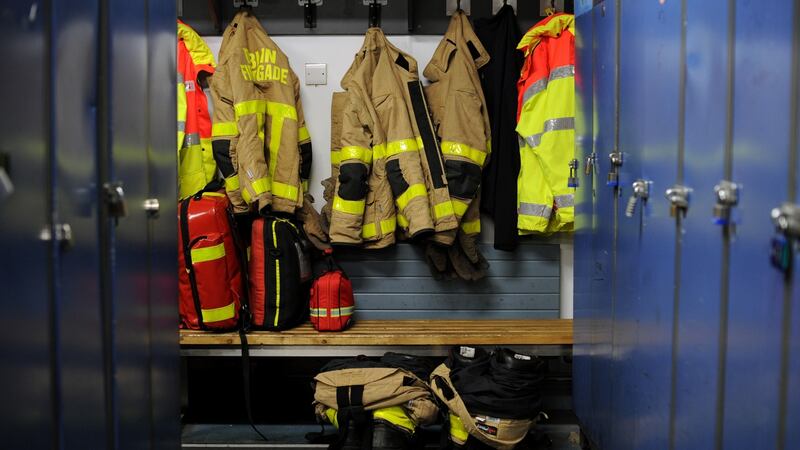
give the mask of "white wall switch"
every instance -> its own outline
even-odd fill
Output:
[[[305,85],[327,85],[327,64],[323,63],[305,63]]]

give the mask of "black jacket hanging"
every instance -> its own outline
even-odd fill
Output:
[[[494,247],[499,250],[515,250],[518,241],[517,222],[517,180],[520,168],[519,146],[516,132],[517,82],[522,64],[522,54],[515,49],[521,37],[514,9],[506,4],[491,18],[477,20],[474,25],[475,31],[484,47],[490,53],[491,61],[480,69],[483,90],[489,110],[492,138],[492,155],[488,164],[483,173],[481,210],[493,218],[495,226],[494,237]]]

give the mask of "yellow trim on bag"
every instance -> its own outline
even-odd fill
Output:
[[[345,307],[319,308],[310,308],[310,317],[340,317],[349,316],[353,314],[354,308],[353,306],[349,306]]]
[[[212,137],[227,136],[233,136],[238,135],[238,127],[236,122],[220,122],[212,124]]]
[[[386,235],[392,233],[396,228],[397,218],[392,216],[391,218],[380,221],[381,234]],[[377,228],[375,223],[367,223],[363,225],[361,234],[362,238],[369,239],[377,236]]]
[[[209,247],[197,248],[191,249],[191,255],[192,263],[196,264],[219,259],[224,258],[226,254],[225,251],[224,242],[217,245]]]
[[[393,406],[391,407],[376,409],[373,413],[373,418],[376,419],[385,421],[391,424],[404,429],[412,433],[415,431],[416,425],[414,421],[408,416],[403,408],[399,406]]]
[[[426,185],[418,183],[419,184],[414,184],[408,187],[404,193],[397,197],[396,202],[397,206],[401,211],[405,209],[409,202],[413,199],[417,197],[423,196],[427,196],[427,190]]]
[[[365,208],[365,200],[355,200],[357,201],[345,200],[338,196],[334,196],[334,201],[332,206],[333,210],[355,215],[363,215]]]
[[[210,309],[201,309],[201,315],[204,323],[217,322],[234,318],[236,312],[235,307],[235,303],[234,302],[222,307]]]
[[[475,234],[480,233],[481,229],[481,224],[480,219],[472,221],[462,222],[460,226],[462,231],[468,234]]]
[[[296,186],[291,186],[291,185],[279,182],[272,180],[272,195],[275,196],[295,201],[298,199],[298,190]]]
[[[216,192],[205,192],[202,194],[205,198],[205,196],[218,197],[224,197],[224,194],[223,194]]]
[[[308,130],[306,126],[303,126],[298,128],[298,142],[303,142],[307,140],[310,140],[310,135]]]
[[[361,161],[368,165],[372,163],[373,156],[373,152],[369,148],[357,146],[344,146],[339,152],[339,162],[347,160],[354,159]]]
[[[445,155],[457,156],[466,158],[472,161],[476,164],[482,167],[487,157],[487,153],[462,143],[447,141],[442,141],[441,146],[442,153]]]
[[[276,295],[276,311],[273,326],[277,327],[278,326],[280,311],[280,295],[281,291],[280,282],[280,259],[276,259],[275,275]],[[273,247],[277,249],[276,225],[278,221],[273,221],[272,226]]]

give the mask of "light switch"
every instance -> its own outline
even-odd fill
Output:
[[[305,63],[305,85],[327,85],[327,64],[323,63]]]

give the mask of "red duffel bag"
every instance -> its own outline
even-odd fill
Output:
[[[340,331],[349,327],[353,322],[352,316],[354,311],[354,296],[351,282],[342,269],[334,260],[332,254],[332,249],[326,249],[325,253],[327,258],[327,270],[314,280],[310,294],[310,318],[315,329],[319,331]]]
[[[226,195],[218,192],[201,192],[182,201],[179,206],[179,291],[181,324],[183,328],[206,330],[231,330],[237,327],[241,302],[242,286],[241,266],[232,231],[232,220]]]

